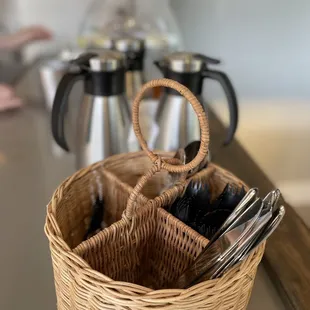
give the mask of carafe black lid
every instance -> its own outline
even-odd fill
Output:
[[[176,52],[167,56],[163,59],[163,63],[161,65],[166,67],[173,72],[182,73],[196,73],[201,71],[205,68],[207,64],[219,64],[220,61],[200,54],[188,52]]]
[[[117,51],[109,50],[103,50],[99,52],[98,51],[97,56],[92,57],[89,61],[90,69],[91,72],[113,72],[125,67],[125,58],[123,53]]]
[[[114,45],[116,50],[120,52],[126,53],[130,53],[130,52],[134,53],[138,53],[144,51],[144,40],[138,38],[130,37],[122,37],[114,40]]]

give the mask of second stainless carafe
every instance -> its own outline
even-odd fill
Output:
[[[184,85],[192,91],[207,110],[206,102],[202,98],[203,82],[205,78],[216,80],[220,83],[224,90],[227,98],[230,114],[230,125],[226,139],[224,144],[229,144],[233,137],[237,127],[238,117],[238,108],[236,96],[234,89],[229,79],[225,73],[219,71],[211,70],[208,66],[211,64],[219,64],[219,61],[199,54],[182,52],[176,52],[155,63],[166,78],[172,79],[177,81]],[[156,149],[167,151],[174,151],[181,147],[185,147],[189,143],[196,140],[200,140],[200,132],[198,120],[194,112],[183,96],[174,90],[169,89],[165,89],[160,101],[156,120],[160,130],[155,145]]]
[[[136,94],[140,89],[145,81],[143,76],[144,58],[144,41],[140,39],[136,38],[128,37],[119,38],[114,40],[114,46],[117,51],[122,52],[126,55],[126,73],[125,84],[126,94],[127,100],[131,108],[131,106]]]
[[[102,51],[97,54],[84,54],[70,64],[75,68],[76,72],[67,72],[60,82],[56,92],[52,113],[52,130],[54,138],[59,145],[66,151],[74,152],[76,156],[76,162],[77,168],[81,168],[103,159],[111,155],[126,152],[128,151],[127,144],[128,132],[130,124],[130,114],[124,94],[125,90],[125,70],[123,54],[116,51]],[[84,96],[83,101],[79,108],[77,120],[67,126],[68,112],[68,99],[73,86],[78,80],[84,80]],[[76,102],[77,107],[80,104]]]

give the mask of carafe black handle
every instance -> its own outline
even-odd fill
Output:
[[[80,68],[79,72],[75,73],[69,72],[64,75],[58,85],[54,99],[52,113],[52,133],[55,140],[59,146],[63,149],[68,152],[70,151],[65,137],[64,122],[66,113],[68,109],[68,102],[71,91],[76,82],[80,80],[84,80],[87,71],[82,68],[89,65],[89,60],[93,57],[97,55],[90,53],[88,54],[84,54],[75,60],[70,63]]]
[[[230,125],[229,127],[227,136],[224,142],[224,145],[229,145],[232,140],[236,131],[238,123],[238,106],[237,97],[235,91],[231,82],[227,75],[223,72],[219,71],[209,70],[208,69],[203,73],[205,78],[209,78],[218,81],[223,88],[226,96],[229,108],[230,116]]]
[[[68,102],[71,91],[75,83],[79,80],[84,80],[84,71],[79,73],[66,73],[61,80],[57,88],[54,100],[52,111],[52,133],[55,140],[60,147],[69,153],[69,148],[65,138],[65,132],[64,128],[65,124],[65,116],[68,109]]]

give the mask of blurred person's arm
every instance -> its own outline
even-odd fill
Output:
[[[0,36],[0,50],[12,51],[20,49],[26,45],[33,42],[43,40],[49,40],[52,36],[50,32],[45,28],[41,26],[32,26],[30,27],[26,27],[21,29],[17,32],[12,34]],[[22,106],[22,100],[16,96],[14,90],[11,86],[4,84],[0,84],[0,112],[6,110],[18,108]]]
[[[0,112],[6,110],[18,108],[22,106],[22,103],[21,99],[16,96],[14,90],[11,86],[2,84],[0,84]]]
[[[50,31],[49,31],[45,28],[41,26],[29,26],[31,27],[26,27],[21,29],[13,34],[5,35],[0,36],[0,49],[5,50],[14,50],[19,49],[28,44],[36,41],[45,40],[49,40],[52,36]]]

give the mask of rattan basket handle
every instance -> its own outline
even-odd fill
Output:
[[[137,197],[145,185],[153,176],[154,175],[161,170],[161,156],[158,161],[139,179],[136,185],[133,189],[128,199],[126,209],[124,213],[123,214],[123,218],[130,220],[134,214],[136,206],[136,203]],[[166,158],[166,163],[172,164],[171,165],[180,163],[180,160],[175,158],[169,158],[167,160]],[[186,174],[182,174],[180,178],[179,182],[183,182],[186,178]]]
[[[187,88],[181,84],[175,81],[168,79],[156,79],[158,80],[153,80],[143,85],[141,89],[137,94],[134,101],[132,109],[132,116],[133,128],[136,136],[142,148],[147,154],[152,161],[154,163],[158,162],[159,155],[153,153],[148,147],[147,143],[144,138],[142,134],[139,122],[139,110],[140,104],[143,98],[144,94],[148,89],[160,86],[174,89],[187,99],[187,100],[192,106],[198,118],[200,126],[201,134],[201,141],[200,148],[195,158],[190,162],[184,165],[174,165],[168,162],[167,160],[161,159],[161,168],[170,172],[179,173],[183,172],[187,172],[191,170],[200,164],[205,158],[207,156],[209,143],[209,128],[207,119],[206,114],[202,106],[194,94]]]
[[[134,213],[137,197],[149,179],[151,179],[153,175],[163,169],[164,170],[175,173],[181,173],[190,171],[201,163],[205,158],[207,156],[209,143],[209,128],[205,111],[194,94],[187,88],[178,82],[168,79],[157,79],[149,82],[143,85],[143,86],[136,96],[133,104],[132,113],[132,120],[135,133],[142,148],[147,154],[154,164],[148,172],[139,179],[128,199],[127,206],[124,214],[124,218],[131,219]],[[184,165],[179,165],[180,160],[173,158],[165,159],[149,150],[147,143],[142,134],[139,122],[139,108],[145,92],[151,88],[157,87],[162,86],[172,88],[179,92],[181,95],[185,97],[192,106],[198,118],[201,131],[201,139],[200,148],[195,158],[190,162]],[[181,177],[182,182],[186,177],[185,175]]]

